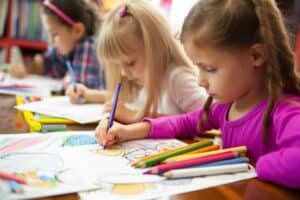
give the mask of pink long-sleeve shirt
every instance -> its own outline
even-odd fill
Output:
[[[291,95],[287,95],[285,99],[278,102],[275,106],[269,131],[266,144],[264,144],[262,134],[262,118],[267,105],[267,100],[263,101],[248,113],[239,119],[231,121],[227,121],[228,112],[230,108],[231,104],[214,104],[211,109],[207,122],[201,131],[221,128],[222,134],[223,148],[233,147],[237,146],[246,145],[248,149],[248,157],[256,162],[256,169],[259,179],[274,182],[292,188],[300,188],[300,101],[300,97]],[[201,109],[196,111],[185,114],[154,119],[147,118],[143,121],[149,121],[151,124],[151,130],[149,134],[149,138],[190,138],[194,137],[198,134],[197,129],[197,124],[204,110]]]

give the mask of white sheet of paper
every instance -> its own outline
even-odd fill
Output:
[[[62,84],[61,80],[57,79],[50,78],[45,76],[35,75],[29,75],[24,78],[16,78],[6,73],[2,72],[0,72],[0,77],[2,77],[5,75],[4,81],[0,82],[0,85],[4,85],[19,84],[27,85],[35,87],[47,88],[53,91],[60,91],[62,88]]]
[[[91,141],[86,138],[94,139],[92,130],[91,132],[62,132],[47,134],[32,134],[0,135],[0,169],[12,172],[16,170],[20,172],[28,170],[33,167],[37,167],[38,172],[55,175],[61,182],[52,188],[41,188],[28,185],[23,186],[25,193],[21,194],[10,193],[5,187],[5,182],[0,180],[0,195],[6,199],[16,199],[39,198],[39,197],[85,191],[97,188],[98,189],[88,192],[81,192],[79,196],[83,199],[150,199],[192,191],[233,182],[256,177],[254,168],[247,172],[232,174],[175,180],[168,180],[158,177],[146,176],[141,173],[145,170],[132,168],[130,164],[132,160],[142,157],[166,148],[181,146],[185,144],[175,139],[167,140],[139,140],[126,142],[119,145],[120,150],[124,151],[123,154],[112,156],[104,155],[99,152],[102,148],[99,144],[91,144]],[[30,160],[32,164],[23,165]],[[82,145],[88,141],[89,144]],[[128,194],[121,194],[124,192]]]
[[[15,106],[15,108],[21,110],[25,110],[33,112],[47,115],[56,117],[60,117],[70,119],[82,124],[95,122],[99,121],[107,116],[107,114],[103,112],[103,104],[71,104],[67,96],[63,97],[56,97],[43,99],[42,101],[34,102],[26,104]]]

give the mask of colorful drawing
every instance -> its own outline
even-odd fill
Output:
[[[14,152],[16,153],[12,153],[2,154],[0,156],[0,169],[2,170],[14,172],[19,172],[30,171],[34,169],[45,172],[54,173],[58,171],[63,169],[64,164],[62,158],[58,155],[53,153],[41,152]]]
[[[97,142],[94,136],[88,135],[74,135],[66,137],[63,143],[63,146],[73,146],[84,145],[97,144]]]
[[[18,140],[17,140],[13,142],[8,138],[9,139],[5,139],[2,141],[0,141],[0,146],[2,146],[0,149],[0,153],[8,153],[10,152],[23,150],[29,147],[38,143],[40,143],[46,140],[48,138],[35,137],[31,137],[33,138],[26,138]],[[1,144],[2,143],[4,144]]]
[[[114,194],[119,195],[137,195],[144,192],[148,189],[153,189],[155,186],[155,184],[139,184],[141,183],[136,184],[132,183],[134,184],[115,184],[113,187],[111,192]]]
[[[109,156],[123,156],[125,153],[125,149],[121,149],[123,148],[119,145],[115,145],[110,147],[105,149],[101,149],[97,150],[97,153],[102,155]]]

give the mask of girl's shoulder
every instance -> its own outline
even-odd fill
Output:
[[[300,96],[288,94],[286,94],[280,99],[279,99],[275,105],[273,112],[274,120],[277,120],[281,118],[292,117],[292,116],[300,118]]]

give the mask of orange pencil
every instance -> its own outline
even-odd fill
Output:
[[[213,145],[199,149],[196,150],[191,152],[186,153],[186,155],[191,154],[200,153],[207,152],[215,150],[218,150],[219,149],[219,145]]]

